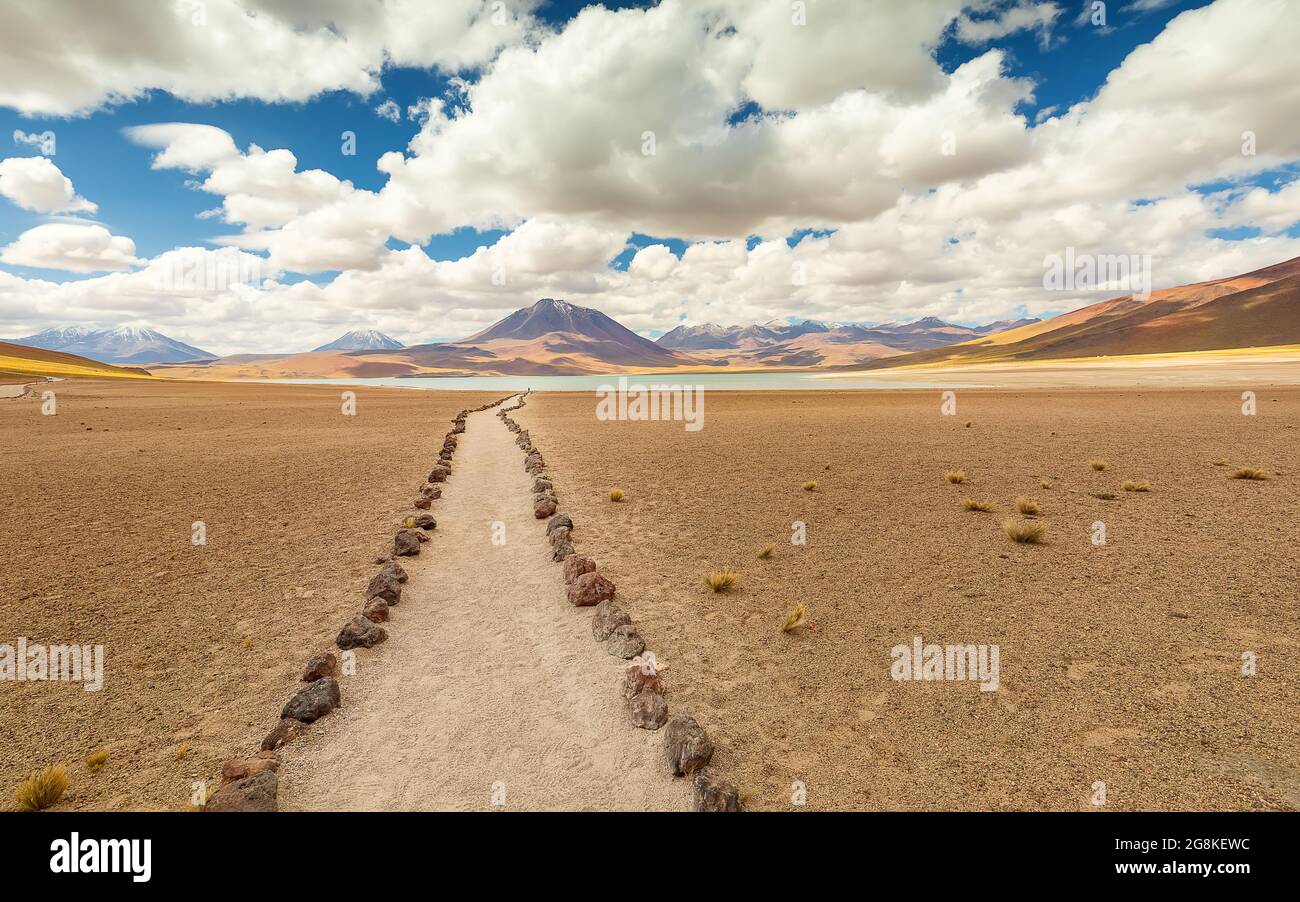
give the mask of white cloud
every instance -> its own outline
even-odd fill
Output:
[[[383,102],[374,108],[375,113],[382,118],[386,119],[391,122],[396,123],[401,122],[402,114],[399,106],[393,99],[388,99]]]
[[[348,90],[367,96],[378,88],[378,75],[386,65],[432,67],[453,71],[484,64],[502,47],[522,40],[532,28],[533,0],[511,0],[498,6],[475,0],[364,0],[303,4],[289,0],[183,0],[171,3],[88,4],[77,0],[46,0],[36,5],[7,4],[0,36],[0,103],[27,115],[85,114],[103,105],[135,99],[156,88],[188,101],[202,102],[244,97],[276,102],[306,100],[327,90]]]
[[[55,269],[81,273],[127,270],[144,262],[135,257],[135,244],[130,238],[112,235],[107,228],[94,224],[69,223],[46,223],[24,232],[12,243],[0,250],[0,262],[12,265]]]
[[[981,15],[973,16],[968,13],[962,15],[957,24],[957,37],[968,44],[981,45],[1023,30],[1038,31],[1041,47],[1050,46],[1053,28],[1062,10],[1056,3],[1019,0],[1010,5],[994,8]]]
[[[44,156],[10,158],[0,161],[0,194],[22,208],[41,213],[73,213],[82,212],[93,213],[98,209],[95,204],[77,195],[71,182],[54,163]]]

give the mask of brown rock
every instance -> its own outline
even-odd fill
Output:
[[[389,604],[382,599],[378,598],[372,598],[367,603],[363,609],[362,616],[374,623],[385,622],[389,620]]]
[[[413,529],[402,529],[394,537],[394,555],[399,556],[413,556],[419,554],[419,550],[421,532]]]
[[[563,528],[572,530],[573,523],[570,517],[566,514],[560,513],[550,518],[547,523],[546,527],[546,531],[548,535],[557,530]]]
[[[402,585],[394,576],[382,570],[370,580],[366,593],[366,599],[378,598],[395,605],[400,600]]]
[[[712,768],[704,767],[695,774],[693,781],[693,810],[699,812],[736,812],[743,811],[738,791],[734,786],[721,778]]]
[[[262,751],[256,757],[248,758],[232,758],[223,763],[221,770],[221,777],[223,782],[229,782],[248,778],[268,770],[278,770],[280,762],[278,757],[274,751]]]
[[[332,677],[323,677],[297,693],[285,704],[281,715],[282,719],[291,718],[306,723],[311,723],[324,716],[340,704],[341,696],[338,684]]]
[[[534,505],[534,514],[537,519],[544,519],[554,514],[557,508],[557,504],[555,499],[547,496],[538,496]]]
[[[576,606],[592,606],[613,598],[615,594],[615,585],[607,579],[595,572],[589,572],[579,576],[568,586],[567,593],[568,601]]]
[[[704,730],[692,716],[677,716],[670,720],[665,729],[665,755],[671,773],[675,776],[683,776],[693,773],[708,764],[714,751],[714,747]]]
[[[421,495],[431,500],[438,500],[441,496],[441,487],[427,483],[421,487]]]
[[[441,483],[445,481],[451,470],[444,465],[440,464],[435,466],[428,476],[427,481],[432,484]]]
[[[650,661],[638,657],[631,660],[624,672],[624,681],[623,694],[625,699],[630,700],[642,692],[651,692],[665,696],[667,689],[661,676]]]
[[[597,603],[592,623],[592,633],[596,641],[605,642],[616,627],[631,624],[631,619],[628,614],[608,599]]]
[[[553,546],[552,556],[552,560],[556,562],[560,562],[576,553],[572,544],[567,541]]]
[[[307,729],[307,725],[292,718],[283,718],[262,742],[261,747],[263,751],[275,750],[293,740]]]
[[[396,579],[400,583],[406,583],[409,577],[401,564],[394,560],[388,560],[380,572],[386,574]]]
[[[586,573],[594,572],[596,568],[595,562],[589,558],[575,555],[564,560],[563,576],[566,584],[570,584],[580,576]]]
[[[342,649],[350,649],[360,647],[369,648],[386,640],[388,636],[386,631],[365,617],[359,615],[343,627],[334,642]]]
[[[412,506],[421,510],[426,510],[430,509],[432,503],[430,498],[422,496],[413,501]]]
[[[533,493],[550,493],[553,489],[553,485],[551,481],[537,476],[534,481],[532,488]]]
[[[642,729],[657,730],[664,725],[668,718],[668,712],[667,703],[661,695],[653,692],[644,691],[633,697],[630,703],[630,714],[633,725]]]
[[[278,777],[274,770],[268,769],[250,777],[223,784],[209,800],[203,810],[210,812],[275,812],[278,789]]]
[[[427,531],[434,530],[437,524],[435,518],[429,514],[419,514],[414,517],[415,527]]]
[[[301,680],[309,683],[325,677],[333,677],[337,675],[337,658],[333,653],[325,652],[312,657],[307,664]]]
[[[610,633],[605,644],[608,653],[617,657],[625,659],[635,658],[645,650],[645,643],[639,631],[634,625],[624,624],[615,627]]]
[[[547,536],[552,547],[564,544],[570,541],[571,531],[568,527],[560,527],[556,529],[548,529]]]

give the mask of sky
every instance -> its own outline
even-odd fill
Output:
[[[516,0],[201,0],[149,4],[0,0],[0,336],[19,337],[53,326],[148,326],[214,353],[302,351],[353,329],[377,329],[407,343],[461,338],[544,296],[597,308],[651,338],[679,324],[744,324],[782,318],[875,323],[934,316],[966,324],[1059,313],[1123,292],[1112,285],[1046,289],[1047,261],[1065,254],[1147,258],[1154,288],[1233,275],[1300,255],[1300,5],[1282,0],[973,0],[682,0],[594,4]]]

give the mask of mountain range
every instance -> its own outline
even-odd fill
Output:
[[[404,344],[376,330],[353,330],[344,334],[330,343],[315,348],[313,352],[334,351],[396,350],[403,348]]]
[[[77,326],[51,328],[27,337],[5,340],[12,343],[38,349],[61,352],[104,363],[119,364],[142,364],[211,361],[217,359],[217,355],[168,337],[150,328],[127,326],[105,330],[92,330]]]

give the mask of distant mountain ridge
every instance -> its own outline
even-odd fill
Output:
[[[313,352],[336,351],[398,350],[406,347],[403,343],[376,330],[353,330],[348,332],[331,342],[313,349]]]
[[[7,341],[27,347],[76,355],[104,363],[117,364],[172,363],[217,359],[217,355],[171,338],[151,328],[127,326],[103,330],[93,330],[78,326],[47,329],[33,335]]]

